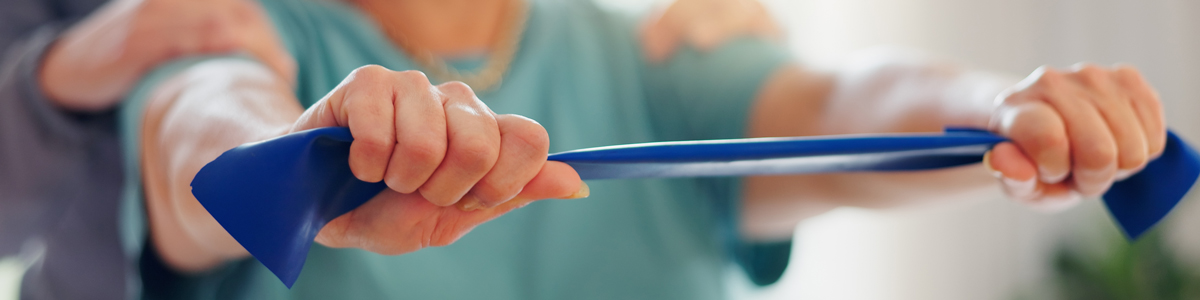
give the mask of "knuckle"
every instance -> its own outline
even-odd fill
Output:
[[[516,129],[510,132],[520,141],[530,147],[533,151],[546,152],[549,150],[549,135],[545,128],[535,121],[521,116],[511,115],[504,116],[512,119]]]
[[[497,159],[498,152],[498,148],[486,142],[481,141],[481,139],[471,139],[464,142],[457,146],[455,159],[459,166],[465,170],[471,172],[486,172],[491,168]]]
[[[1139,70],[1133,66],[1127,65],[1118,65],[1115,71],[1118,77],[1125,81],[1130,82],[1137,82],[1142,80],[1142,76]]]
[[[390,135],[374,135],[355,140],[354,143],[358,143],[362,149],[368,152],[369,155],[389,155],[390,149],[395,143]]]
[[[370,64],[360,67],[353,70],[351,74],[356,78],[369,79],[375,79],[384,77],[391,71],[386,68],[379,65]]]
[[[519,193],[523,186],[521,186],[518,182],[499,180],[485,180],[476,185],[473,192],[480,200],[486,203],[499,203],[510,199],[518,193]]]
[[[1065,76],[1062,72],[1050,67],[1043,67],[1034,84],[1035,86],[1044,90],[1052,90],[1060,88],[1065,84]]]
[[[395,72],[394,76],[396,80],[397,80],[403,83],[414,85],[430,85],[430,82],[426,74],[420,71],[414,70],[404,70],[406,71]]]
[[[438,88],[448,95],[453,96],[465,96],[474,97],[474,93],[470,86],[460,81],[452,81],[441,84]]]
[[[1078,163],[1080,168],[1087,170],[1097,170],[1114,169],[1118,165],[1114,162],[1117,160],[1117,151],[1115,147],[1109,146],[1102,146],[1089,149],[1084,155],[1080,155],[1076,160]]]
[[[1078,68],[1077,74],[1088,83],[1094,83],[1101,82],[1106,79],[1108,75],[1108,71],[1094,64],[1090,63],[1082,63]]]
[[[403,150],[405,158],[413,162],[420,164],[424,163],[436,166],[445,157],[446,146],[444,143],[429,139],[424,140],[406,141]]]
[[[1142,151],[1124,151],[1120,153],[1119,164],[1119,169],[1129,169],[1136,168],[1142,166],[1147,163],[1148,158],[1146,152]]]
[[[348,77],[348,81],[350,86],[356,89],[379,89],[385,86],[384,84],[390,70],[378,65],[367,65],[353,70]]]
[[[1033,132],[1030,138],[1036,146],[1045,151],[1064,152],[1069,146],[1066,136],[1060,132],[1048,130],[1039,130]]]

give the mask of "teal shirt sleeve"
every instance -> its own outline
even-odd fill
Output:
[[[770,76],[789,61],[790,54],[782,47],[772,42],[747,37],[733,40],[710,52],[703,52],[690,48],[683,48],[664,64],[649,64],[644,72],[648,105],[655,115],[653,124],[661,138],[668,140],[721,139],[744,137],[750,111],[759,92]],[[741,180],[734,178],[712,179],[697,179],[703,181],[699,186],[708,189],[707,193],[714,196],[716,209],[723,224],[721,230],[730,258],[741,265],[752,282],[759,285],[766,285],[776,282],[782,275],[788,263],[792,241],[764,242],[747,242],[739,237],[737,227],[740,208]]]

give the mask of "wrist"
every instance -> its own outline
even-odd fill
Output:
[[[942,96],[945,103],[946,127],[961,127],[990,130],[997,110],[1008,90],[1018,82],[1019,78],[1007,75],[980,71],[963,71],[944,92]]]

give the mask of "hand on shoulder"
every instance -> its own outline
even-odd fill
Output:
[[[142,75],[156,65],[175,58],[191,55],[227,53],[235,51],[246,51],[264,63],[284,78],[290,80],[296,69],[295,62],[284,48],[264,11],[254,0],[117,0],[108,3],[68,30],[47,50],[38,76],[43,92],[58,106],[73,110],[96,111],[110,108],[117,103]]]
[[[733,38],[746,35],[775,39],[780,39],[783,33],[760,2],[756,0],[677,0],[667,8],[649,15],[642,25],[640,35],[644,55],[651,63],[664,61],[676,52],[680,46],[686,44],[703,51],[710,50]]]

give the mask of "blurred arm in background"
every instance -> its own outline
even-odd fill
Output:
[[[763,85],[746,129],[748,137],[797,136],[891,132],[938,132],[949,126],[990,130],[1013,140],[996,146],[981,165],[942,170],[898,173],[864,173],[750,177],[745,184],[741,232],[751,240],[788,240],[799,221],[840,206],[884,207],[907,203],[969,198],[998,185],[1013,199],[1050,211],[1068,207],[1085,197],[1099,197],[1114,181],[1124,179],[1140,170],[1163,150],[1165,143],[1165,120],[1157,93],[1132,66],[1103,67],[1081,63],[1066,71],[1043,66],[1023,81],[943,63],[901,50],[878,48],[853,57],[846,65],[832,72],[812,71],[798,65],[784,67]],[[648,60],[661,62],[684,42],[701,50],[710,49],[732,37],[749,34],[776,39],[781,34],[762,5],[755,0],[679,0],[644,25],[641,40]]]
[[[16,255],[25,244],[41,258],[30,268],[22,284],[22,298],[124,299],[124,256],[120,251],[116,222],[122,175],[119,147],[115,133],[113,108],[147,69],[161,62],[184,55],[246,50],[282,74],[290,74],[295,65],[280,45],[260,9],[253,2],[237,0],[207,1],[173,0],[127,1],[74,0],[64,1],[0,0],[0,78],[0,192],[0,256]]]
[[[1022,81],[936,62],[899,51],[883,49],[865,52],[831,75],[808,71],[796,66],[782,68],[761,90],[747,130],[750,136],[793,136],[887,132],[937,132],[951,126],[990,130],[1012,140],[998,145],[985,157],[983,164],[933,171],[884,173],[858,173],[755,177],[747,179],[741,231],[750,238],[772,240],[789,238],[800,220],[840,206],[884,207],[907,203],[962,199],[1000,187],[1011,198],[1042,209],[1056,210],[1072,206],[1084,197],[1099,197],[1116,181],[1132,176],[1163,151],[1166,139],[1165,118],[1158,95],[1135,68],[1127,66],[1105,67],[1080,63],[1067,70],[1041,67]]]

